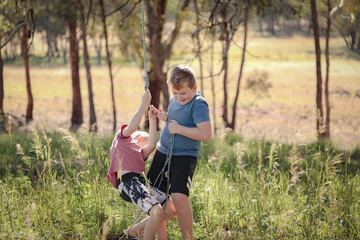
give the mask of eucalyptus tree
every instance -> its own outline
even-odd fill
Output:
[[[109,47],[108,36],[108,32],[107,28],[105,10],[104,1],[102,0],[98,0],[98,3],[100,7],[101,13],[100,13],[102,25],[103,27],[103,32],[105,40],[106,56],[107,61],[108,65],[108,69],[110,81],[111,91],[112,108],[113,112],[113,130],[115,133],[116,129],[116,124],[117,120],[116,115],[116,105],[115,100],[114,85],[113,81],[112,64],[110,52]]]
[[[316,88],[316,110],[317,116],[316,127],[318,134],[318,139],[326,138],[330,138],[330,112],[331,112],[329,95],[330,67],[330,37],[331,27],[334,19],[334,16],[338,14],[337,11],[342,4],[336,7],[336,1],[325,0],[320,2],[310,1],[311,12],[313,33],[315,50],[317,87]],[[326,67],[324,88],[326,113],[325,115],[324,113],[322,101],[323,99],[322,82],[321,55],[320,39],[320,29],[323,22],[326,26],[324,27],[325,31],[325,51]]]
[[[265,20],[267,26],[266,30],[273,35],[277,35],[276,25],[280,26],[279,22],[281,18],[286,19],[285,23],[291,20],[297,20],[299,25],[300,25],[300,13],[302,12],[303,4],[304,0],[263,0],[258,2],[256,10],[256,14],[259,20],[259,31],[263,31],[261,20]],[[297,27],[301,28],[300,26]]]
[[[152,94],[152,98],[151,103],[158,108],[160,104],[160,89],[163,95],[163,109],[167,111],[169,103],[169,93],[166,81],[166,73],[164,70],[165,61],[169,59],[171,55],[173,46],[177,39],[182,25],[187,15],[188,7],[190,3],[190,0],[183,0],[179,9],[177,9],[175,14],[176,18],[174,22],[170,27],[168,39],[164,37],[164,28],[167,23],[167,0],[144,0],[147,16],[147,24],[149,47],[150,58],[149,83],[149,88]]]
[[[87,26],[89,13],[86,19],[84,11],[84,5],[82,0],[77,0],[77,5],[79,8],[80,17],[81,25],[81,37],[83,45],[83,53],[84,63],[86,71],[87,81],[88,90],[89,106],[89,131],[92,132],[97,132],[97,128],[96,117],[94,102],[93,93],[92,83],[91,68],[89,57],[87,41]],[[88,13],[91,11],[92,5],[90,4]]]
[[[65,27],[66,23],[62,13],[62,9],[59,5],[59,1],[46,1],[43,0],[34,2],[35,6],[34,6],[37,11],[36,19],[37,29],[38,32],[44,32],[45,36],[45,40],[47,45],[46,57],[50,63],[51,57],[58,56],[60,55],[61,50],[63,57],[65,65],[67,63],[66,58],[68,52],[66,48],[59,49],[58,43],[59,41],[62,43],[64,42],[66,31]]]
[[[292,12],[293,14],[297,13],[302,9],[297,5],[280,5],[285,2],[279,1],[264,1],[234,0],[228,0],[224,1],[217,0],[212,2],[212,9],[209,18],[210,26],[218,26],[219,32],[219,40],[222,45],[222,67],[221,71],[223,72],[223,91],[222,118],[225,126],[234,130],[235,129],[236,121],[237,103],[239,98],[242,75],[245,67],[248,22],[253,16],[255,11],[257,13],[271,11],[275,8],[280,8],[282,13]],[[230,63],[228,60],[228,54],[238,30],[241,25],[244,25],[244,30],[242,52],[236,86],[235,89],[235,95],[232,106],[232,115],[230,120],[228,116],[229,112],[229,107],[228,100],[229,102],[228,81],[228,71]],[[287,9],[291,7],[291,11]],[[277,14],[281,14],[278,11]]]
[[[16,21],[12,18],[16,15],[12,12],[15,8],[10,7],[11,4],[10,1],[2,1],[0,4],[0,46],[3,46],[3,44],[8,37],[11,30],[15,28],[15,23]],[[4,99],[4,85],[3,66],[4,68],[2,56],[3,48],[0,48],[0,114],[4,113],[3,103]]]
[[[310,0],[311,12],[312,20],[312,24],[314,40],[315,49],[316,67],[316,111],[317,115],[316,122],[316,127],[317,131],[318,139],[320,139],[324,137],[323,125],[323,116],[322,93],[322,81],[321,64],[321,60],[320,37],[320,33],[318,20],[318,16],[317,5],[316,0]]]
[[[32,121],[33,103],[33,98],[31,89],[29,67],[29,63],[28,52],[33,39],[35,28],[33,12],[31,0],[21,0],[17,2],[5,1],[1,3],[0,8],[1,12],[0,17],[3,21],[0,27],[1,30],[0,35],[0,43],[1,40],[7,32],[10,32],[7,38],[4,43],[0,44],[0,50],[7,45],[6,44],[10,42],[17,32],[21,31],[21,45],[22,55],[24,63],[26,82],[27,98],[28,96],[27,108],[25,117],[27,122]],[[1,57],[0,64],[0,111],[3,112],[3,102],[4,96],[3,81],[3,63]],[[31,42],[28,46],[27,38],[31,38]],[[14,22],[18,22],[15,24]]]
[[[76,0],[64,0],[54,2],[55,6],[54,13],[59,17],[66,23],[67,27],[68,35],[67,39],[69,43],[70,58],[72,90],[72,105],[71,126],[71,130],[76,131],[80,127],[83,122],[83,115],[82,106],[81,91],[79,71],[79,48],[77,36],[77,19],[79,18],[77,9]],[[44,4],[47,4],[47,1],[43,0],[41,1],[45,1]]]
[[[73,0],[65,0],[66,3],[69,8],[64,16],[68,26],[69,38],[69,43],[70,59],[72,78],[72,85],[73,97],[72,106],[71,129],[76,130],[80,127],[83,122],[82,100],[81,98],[79,68],[79,48],[78,41],[76,33],[77,33],[77,21],[76,2]],[[64,1],[61,2],[64,3]]]
[[[33,97],[31,88],[30,73],[29,61],[28,50],[29,52],[28,43],[28,38],[32,37],[31,36],[31,32],[29,36],[29,31],[31,31],[27,26],[28,25],[24,25],[22,28],[21,45],[22,54],[24,63],[25,73],[26,83],[27,97],[28,99],[26,112],[25,119],[26,117],[26,122],[29,122],[33,120]],[[26,13],[21,20],[26,21],[25,18],[27,18],[26,14],[32,14],[31,12],[29,13],[29,8],[32,12],[32,8],[30,1],[22,0],[20,2],[20,7],[21,11]]]
[[[352,50],[357,50],[358,53],[360,53],[360,0],[354,0],[346,1],[342,0],[338,0],[333,2],[332,11],[331,10],[332,22],[334,27],[343,38],[348,48]]]
[[[247,10],[246,11],[241,1],[230,1],[217,1],[215,4],[210,16],[210,20],[213,24],[218,25],[220,33],[219,34],[219,39],[222,45],[222,51],[223,91],[222,117],[225,127],[230,127],[228,128],[234,129],[235,121],[230,122],[228,118],[228,75],[229,65],[228,56],[231,44],[236,33],[240,25],[240,24],[244,22]],[[240,81],[238,81],[237,90],[240,88]],[[236,104],[234,111],[236,117]]]

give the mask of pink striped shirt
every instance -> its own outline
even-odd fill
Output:
[[[120,131],[118,131],[112,143],[110,154],[110,159],[111,161],[107,177],[108,179],[115,188],[117,188],[117,171],[122,170],[126,170],[137,173],[141,174],[145,172],[145,166],[144,161],[146,160],[143,156],[143,148],[135,143],[132,137],[122,137],[122,130],[126,128],[127,125],[123,125]]]

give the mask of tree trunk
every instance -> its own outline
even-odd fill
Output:
[[[108,65],[109,73],[111,88],[112,110],[113,108],[113,132],[117,131],[116,130],[116,125],[117,121],[116,116],[116,110],[114,92],[114,88],[112,72],[112,65],[110,53],[108,43],[107,27],[106,24],[105,13],[103,0],[99,0],[99,2],[101,10],[101,18],[103,26],[103,31],[105,39],[105,44],[107,57],[107,61]]]
[[[353,50],[355,49],[356,36],[356,32],[352,26],[350,26],[350,34],[351,40],[350,49]]]
[[[72,107],[71,128],[74,132],[80,127],[83,122],[82,101],[81,97],[79,71],[79,50],[78,43],[76,35],[76,20],[68,20],[69,37],[70,53],[70,58],[72,77],[72,82],[73,98]]]
[[[60,57],[60,51],[59,53],[58,43],[56,35],[54,35],[52,40],[56,54],[56,57]]]
[[[232,118],[231,123],[229,127],[233,130],[235,130],[236,117],[237,109],[237,104],[240,91],[241,80],[242,76],[245,59],[246,51],[247,37],[248,23],[249,13],[249,9],[247,6],[245,9],[244,29],[244,40],[243,45],[242,58],[241,62],[239,75],[237,81],[236,93],[235,95],[232,112]]]
[[[225,29],[225,40],[224,38],[225,43],[223,43],[223,57],[222,55],[223,61],[223,69],[224,73],[223,78],[223,93],[224,97],[223,104],[223,112],[222,116],[225,126],[225,127],[229,127],[228,114],[228,97],[227,88],[228,68],[228,52],[230,44],[229,35],[229,31],[226,30],[227,28],[227,24],[229,23],[224,23],[225,25],[224,29]],[[226,19],[226,18],[227,17],[223,18]]]
[[[100,66],[101,66],[101,59],[102,43],[102,35],[100,35],[99,39],[99,43],[98,45],[95,36],[94,39],[94,47],[97,54],[97,65]]]
[[[330,67],[329,50],[330,33],[331,27],[331,18],[330,14],[331,10],[330,0],[327,0],[327,16],[326,37],[326,46],[325,50],[326,62],[326,68],[325,89],[325,94],[326,112],[326,116],[324,130],[324,137],[326,138],[330,138],[330,114],[331,108],[330,110],[329,93],[329,71]]]
[[[150,58],[151,64],[149,78],[149,88],[151,92],[152,96],[151,103],[157,108],[159,108],[160,100],[160,92],[162,83],[166,82],[166,76],[163,71],[164,62],[162,58],[163,54],[162,38],[162,34],[164,22],[162,19],[165,15],[166,7],[166,0],[156,1],[156,3],[153,1],[146,1],[148,22],[148,32],[150,47],[149,49],[150,53]],[[164,103],[163,108],[167,112],[167,108]],[[169,100],[164,99],[163,98],[164,102]]]
[[[63,55],[63,62],[65,66],[67,63],[67,50],[66,41],[62,40],[61,39],[60,44],[62,49]]]
[[[316,104],[317,110],[316,108],[317,117],[316,128],[318,132],[318,139],[324,138],[323,137],[323,133],[324,133],[322,128],[323,122],[323,117],[322,96],[322,86],[321,65],[321,54],[319,36],[319,27],[317,13],[316,4],[316,0],[312,0],[310,1],[311,7],[312,21],[315,46],[316,60],[316,69],[317,85]]]
[[[260,16],[257,17],[259,29],[260,34],[263,35],[263,27],[262,22],[263,18]]]
[[[201,49],[200,32],[200,18],[199,20],[200,15],[197,3],[197,0],[194,0],[194,5],[196,13],[196,22],[197,28],[195,36],[197,41],[197,55],[199,59],[200,77],[200,90],[204,95],[203,77],[202,60]]]
[[[52,55],[52,49],[51,44],[50,35],[47,31],[46,33],[46,37],[47,49],[46,55],[48,62],[49,63],[50,63]]]
[[[166,6],[167,0],[157,0],[159,1],[150,0],[146,1],[146,6],[148,22],[147,29],[148,27],[148,34],[150,45],[149,51],[150,53],[151,65],[149,73],[149,88],[152,94],[152,98],[151,102],[155,107],[159,108],[160,98],[160,88],[163,93],[163,108],[166,112],[169,104],[169,96],[168,89],[166,81],[166,72],[163,71],[163,67],[165,62],[170,56],[173,45],[176,40],[184,18],[177,17],[174,28],[171,33],[168,41],[166,42],[162,41],[162,32],[164,27],[165,21]],[[181,8],[178,12],[184,12],[188,6],[191,0],[184,0]],[[151,84],[152,84],[158,87],[151,87]]]
[[[26,83],[27,96],[28,100],[26,114],[26,122],[28,122],[32,121],[33,117],[32,113],[33,111],[33,98],[31,89],[29,63],[28,53],[27,38],[27,32],[26,25],[22,27],[22,39],[21,37],[22,52],[24,64],[25,71]]]
[[[275,26],[274,28],[275,23],[274,14],[271,12],[269,12],[268,19],[268,30],[273,36],[277,35],[275,33]]]
[[[213,38],[211,42],[210,53],[211,69],[210,67],[211,85],[211,89],[213,101],[212,103],[213,109],[212,113],[213,115],[213,119],[212,124],[214,127],[214,135],[218,134],[217,133],[216,118],[216,101],[215,86],[213,73],[214,65],[214,48],[215,36],[215,32],[213,32]],[[213,31],[211,28],[210,31]]]
[[[90,70],[91,66],[90,64],[88,50],[86,36],[87,38],[87,33],[86,29],[84,11],[83,7],[82,0],[78,0],[79,10],[80,8],[80,14],[82,29],[82,33],[81,37],[83,42],[83,47],[84,63],[86,71],[87,79],[88,90],[89,104],[89,119],[90,117],[89,124],[89,131],[92,132],[97,132],[96,118],[96,114],[95,112],[93,96],[92,83],[91,71]]]
[[[4,87],[3,70],[3,64],[2,55],[2,51],[0,48],[0,115],[4,114],[3,104],[4,96]],[[1,39],[1,35],[0,38],[0,45],[2,44]]]

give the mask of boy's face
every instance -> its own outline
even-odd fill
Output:
[[[181,105],[185,105],[191,101],[196,94],[197,87],[196,83],[191,89],[188,85],[188,83],[185,83],[181,85],[179,89],[175,89],[173,85],[171,84],[170,84],[173,95],[175,98],[175,99],[179,101]]]

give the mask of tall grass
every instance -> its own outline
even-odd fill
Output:
[[[360,180],[358,174],[358,150],[344,151],[337,149],[330,143],[324,142],[307,145],[285,145],[274,142],[258,141],[244,141],[241,136],[230,133],[222,139],[213,139],[203,145],[192,187],[190,198],[193,207],[195,239],[353,239],[360,235]],[[117,239],[124,229],[131,225],[138,211],[134,206],[121,200],[116,190],[107,180],[106,176],[109,163],[108,155],[112,137],[82,132],[75,134],[65,130],[50,134],[40,129],[25,133],[1,134],[0,139],[1,154],[0,181],[0,239],[102,239]],[[181,239],[181,234],[176,218],[168,222],[168,239]]]

